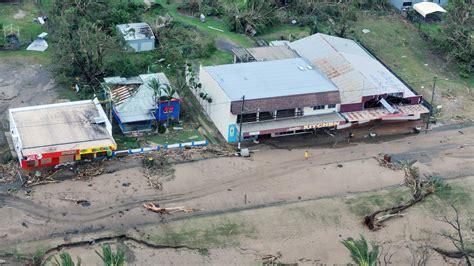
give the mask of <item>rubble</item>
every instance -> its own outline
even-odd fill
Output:
[[[5,183],[9,183],[13,182],[16,178],[18,171],[16,167],[14,162],[10,162],[6,164],[0,164],[0,184]]]
[[[105,171],[105,166],[104,166],[102,161],[100,162],[94,162],[82,164],[78,165],[76,171],[75,170],[76,174],[75,180],[89,180],[93,177],[98,176],[104,173]]]
[[[194,209],[189,207],[181,206],[175,207],[161,208],[152,203],[147,203],[143,204],[143,207],[150,211],[155,212],[161,214],[170,214],[180,212],[190,213],[196,211],[201,211],[198,209]]]

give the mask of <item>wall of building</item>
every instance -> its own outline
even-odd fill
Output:
[[[153,50],[155,47],[155,39],[145,39],[141,40],[133,40],[127,41],[127,44],[131,47],[137,52],[148,51]]]
[[[236,115],[232,115],[230,111],[231,105],[230,99],[221,88],[219,84],[208,74],[201,65],[199,72],[199,81],[202,85],[201,91],[208,94],[213,100],[211,104],[199,100],[198,96],[198,101],[202,102],[203,107],[223,137],[228,141],[236,141],[232,139],[234,139],[237,134],[235,125],[237,119]],[[232,132],[234,136],[230,136]],[[200,94],[197,91],[196,94]]]
[[[340,105],[338,103],[335,108],[329,108],[328,105],[325,105],[325,109],[313,110],[313,107],[307,107],[303,108],[304,116],[313,115],[317,115],[329,113],[333,112],[337,112],[338,110]]]
[[[9,111],[9,118],[10,132],[15,150],[16,153],[20,163],[21,163],[22,155],[21,151],[22,149],[22,142],[19,136],[19,134],[14,120],[11,111]]]

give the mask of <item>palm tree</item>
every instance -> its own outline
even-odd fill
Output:
[[[164,86],[164,90],[167,96],[168,107],[167,120],[167,127],[169,127],[169,120],[170,118],[169,113],[171,101],[172,100],[174,95],[177,91],[176,88],[168,84],[167,84],[165,85]]]
[[[117,248],[116,252],[114,253],[111,248],[110,244],[105,244],[103,245],[102,246],[102,254],[96,251],[96,253],[102,260],[105,266],[123,266],[125,261],[125,257],[124,252],[121,248]]]
[[[367,242],[365,238],[361,235],[361,240],[356,240],[350,237],[340,242],[351,252],[351,257],[354,263],[360,266],[375,266],[377,263],[377,258],[379,254],[379,246],[373,243],[372,244],[372,249],[370,252]]]
[[[152,89],[154,93],[154,102],[157,103],[158,103],[158,116],[157,131],[158,129],[158,125],[161,120],[161,110],[160,106],[162,94],[162,88],[163,86],[157,78],[152,78],[148,83],[148,84]]]

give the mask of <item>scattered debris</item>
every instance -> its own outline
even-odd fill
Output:
[[[365,34],[372,32],[368,29],[362,29],[362,32]]]
[[[76,173],[76,180],[89,180],[93,177],[98,176],[104,173],[105,171],[105,166],[104,166],[102,161],[100,162],[95,162],[80,164],[77,166]]]
[[[143,204],[143,207],[151,211],[161,214],[170,214],[180,212],[190,213],[195,211],[199,211],[201,209],[195,209],[187,207],[182,206],[176,207],[161,208],[152,203],[145,203],[147,204]]]
[[[122,186],[124,187],[128,187],[132,184],[129,182],[125,182],[127,183],[122,183]]]
[[[6,183],[10,183],[14,181],[16,179],[17,169],[14,162],[10,162],[6,164],[0,164],[0,184]]]
[[[37,171],[33,173],[28,174],[27,179],[27,181],[24,186],[27,187],[31,187],[39,185],[47,184],[52,183],[57,183],[58,181],[54,179],[53,178],[54,175],[63,170],[63,168],[58,168],[60,169],[52,169],[44,173]]]
[[[277,252],[277,254],[275,255],[270,255],[272,254],[266,255],[261,258],[263,266],[264,265],[279,265],[279,263],[277,263],[277,260],[282,257],[282,256],[281,252]]]
[[[63,200],[70,201],[75,203],[84,207],[89,207],[91,205],[90,201],[89,201],[85,199],[77,199],[65,197],[61,199]]]
[[[392,156],[391,156],[387,154],[380,154],[377,156],[373,158],[379,162],[380,166],[381,166],[394,170],[399,170],[401,169],[401,165],[397,163],[397,164],[392,162]]]
[[[27,48],[26,50],[31,51],[36,51],[43,52],[48,49],[48,44],[45,39],[40,38],[38,38],[32,42]]]

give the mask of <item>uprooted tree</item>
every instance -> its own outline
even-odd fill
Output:
[[[383,226],[383,222],[394,217],[398,217],[403,216],[402,212],[420,202],[425,198],[435,192],[435,188],[438,184],[438,181],[433,180],[431,177],[421,176],[417,167],[411,165],[404,166],[405,178],[404,184],[411,190],[412,195],[411,199],[404,203],[397,206],[392,207],[384,209],[378,210],[364,217],[364,223],[369,229],[374,231],[379,229]]]

